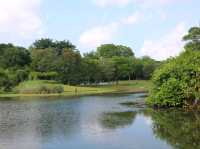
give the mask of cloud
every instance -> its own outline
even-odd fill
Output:
[[[177,56],[183,49],[183,45],[182,38],[186,32],[186,29],[184,23],[179,23],[175,28],[166,35],[160,36],[163,38],[156,40],[148,40],[144,41],[143,47],[141,49],[141,54],[142,56],[147,55],[155,59],[160,60],[164,60],[168,58],[173,56]]]
[[[133,0],[94,0],[94,1],[96,4],[97,5],[100,7],[117,6],[115,5],[120,6],[125,6],[131,2]]]
[[[139,5],[147,7],[157,6],[164,5],[177,1],[178,0],[93,0],[97,6],[101,7],[105,7],[120,6],[125,6],[130,4],[131,3],[136,4],[134,5]]]
[[[117,23],[111,23],[111,24],[99,26],[94,27],[88,30],[87,30],[81,34],[79,42],[86,47],[95,47],[99,45],[104,43],[111,42],[119,27],[119,24]]]
[[[142,15],[137,12],[138,13],[130,14],[132,15],[125,17],[127,18],[123,18],[120,20],[119,21],[104,25],[98,26],[93,27],[83,32],[80,36],[79,42],[85,47],[90,48],[94,48],[104,43],[108,43],[113,41],[113,40],[117,34],[119,29],[123,27],[124,26],[129,25],[133,25],[141,21]]]
[[[141,13],[137,12],[135,13],[131,15],[130,15],[124,19],[122,21],[123,24],[130,25],[135,24],[141,21],[143,17]]]
[[[17,37],[21,37],[25,38],[30,37],[33,35],[35,35],[41,33],[42,25],[42,23],[41,18],[39,13],[41,2],[41,0],[0,0],[0,33],[4,35],[7,35],[7,37],[12,38]],[[2,38],[4,38],[0,36],[0,40]]]

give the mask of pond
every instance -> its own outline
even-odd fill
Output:
[[[145,107],[144,102],[144,94],[124,94],[122,95],[88,96],[82,97],[70,98],[46,99],[9,100],[5,99],[0,101],[0,148],[3,149],[82,149],[200,149],[200,114],[196,112],[189,112],[181,110],[169,109],[171,110],[155,110]]]

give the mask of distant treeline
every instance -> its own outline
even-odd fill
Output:
[[[148,79],[150,78],[155,69],[159,66],[161,62],[156,61],[147,56],[140,58],[136,58],[131,48],[122,45],[106,44],[99,46],[96,51],[86,53],[82,56],[77,48],[69,41],[56,41],[46,38],[48,39],[43,39],[37,40],[31,45],[29,49],[23,47],[19,47],[12,44],[0,44],[0,90],[9,90],[21,82],[27,80],[34,80],[38,79],[43,80],[54,80],[66,84],[74,84],[72,85],[85,84],[89,85],[92,84],[97,84],[101,82],[113,82],[117,83],[119,79],[120,80]]]

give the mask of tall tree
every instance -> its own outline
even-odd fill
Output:
[[[52,48],[56,50],[61,50],[65,48],[74,49],[76,49],[76,46],[74,45],[69,41],[64,40],[62,41],[55,41],[52,39],[47,38],[43,38],[38,40],[37,40],[31,45],[31,49],[45,49]]]
[[[104,44],[97,48],[97,54],[100,56],[98,57],[111,58],[115,56],[120,56],[125,57],[134,56],[134,54],[131,48],[124,46],[120,45],[108,44]]]
[[[0,53],[1,51],[0,60],[0,67],[4,68],[17,67],[23,67],[30,64],[31,60],[29,51],[22,47],[18,47],[11,44],[0,44]]]
[[[200,50],[200,27],[192,27],[188,32],[188,34],[183,37],[183,40],[187,42],[185,46],[185,49],[188,50]]]

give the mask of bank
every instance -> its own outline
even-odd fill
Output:
[[[118,85],[114,84],[95,85],[91,86],[72,86],[60,84],[54,81],[38,80],[36,81],[29,81],[21,83],[20,85],[15,88],[12,92],[2,93],[0,94],[0,98],[13,97],[39,97],[68,96],[68,97],[73,96],[95,95],[102,94],[107,94],[114,93],[112,94],[125,93],[135,93],[148,92],[152,86],[151,81],[145,80],[141,80],[123,81],[119,81]],[[30,93],[24,92],[21,90],[29,90],[37,88],[37,87],[41,86],[62,86],[63,90],[62,93]]]

